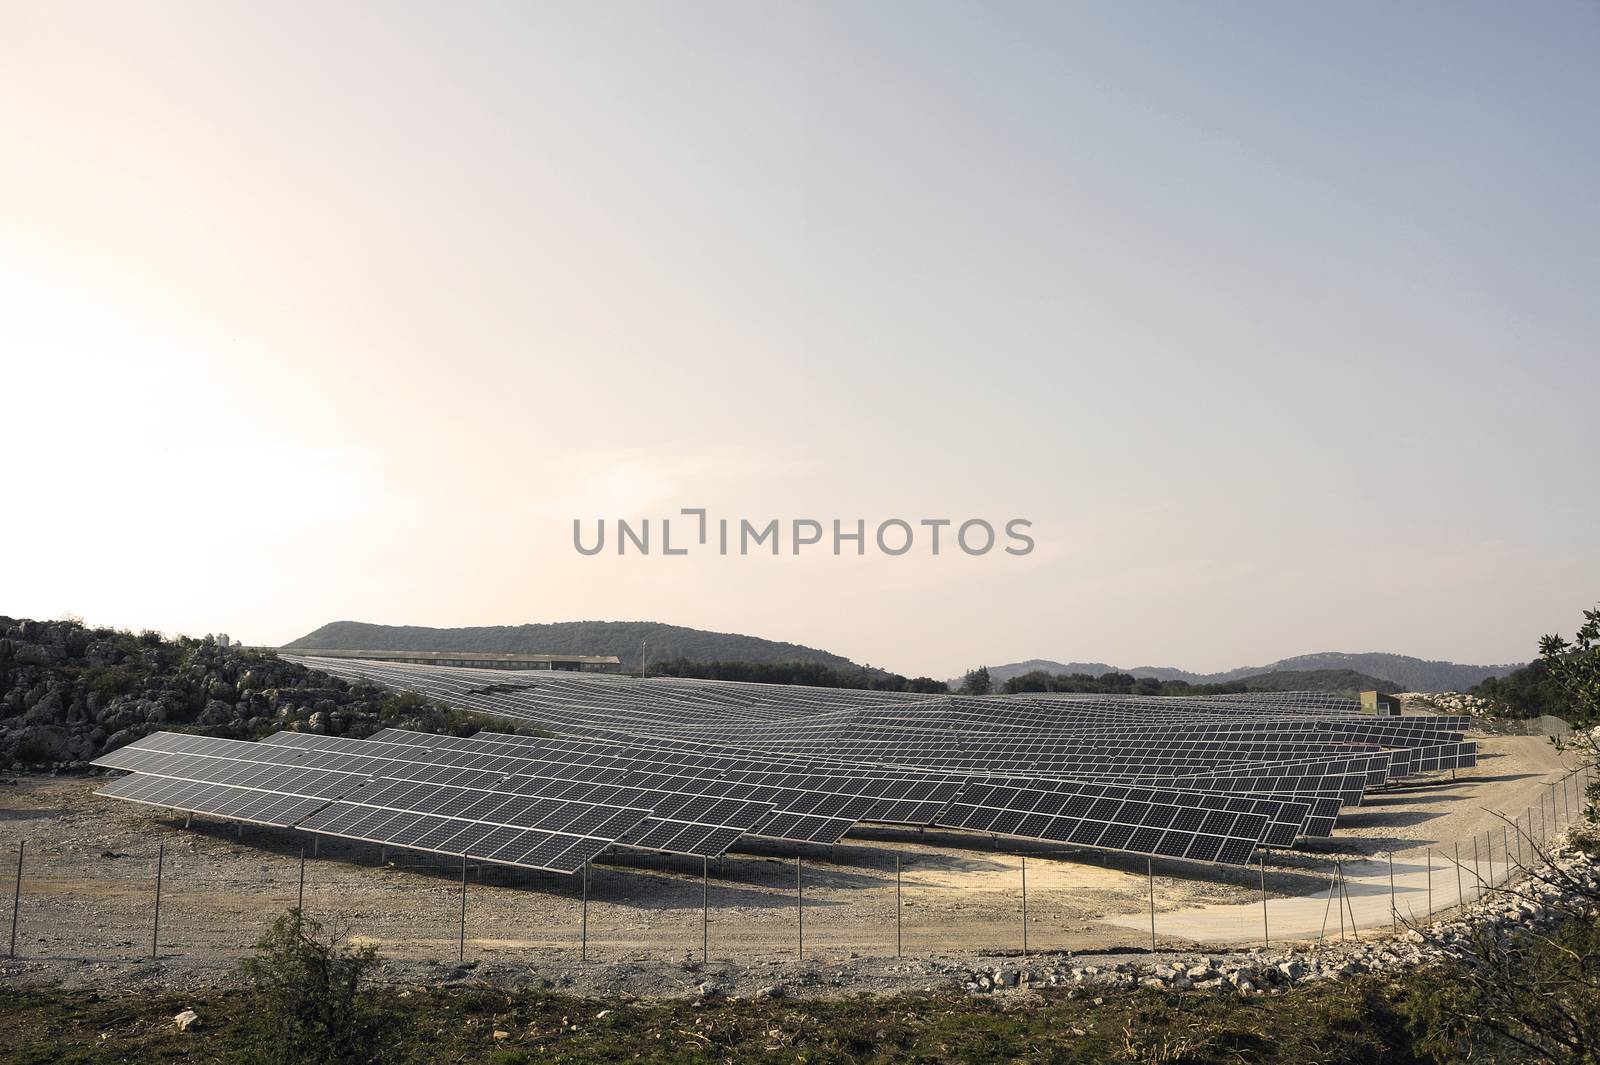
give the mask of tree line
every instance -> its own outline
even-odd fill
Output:
[[[775,662],[757,662],[717,660],[701,662],[679,657],[653,663],[647,668],[650,675],[698,679],[865,690],[941,694],[949,692],[947,683],[924,676],[911,678],[895,673],[858,667],[835,667],[816,662],[797,661]]]

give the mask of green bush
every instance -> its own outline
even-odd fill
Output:
[[[248,989],[242,1061],[275,1065],[365,1065],[391,1060],[396,1042],[390,1029],[394,1019],[366,984],[380,959],[372,946],[354,946],[294,908],[279,918],[255,946],[256,954],[241,965]]]

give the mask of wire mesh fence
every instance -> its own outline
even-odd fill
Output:
[[[566,876],[268,829],[175,817],[189,832],[161,831],[134,849],[87,854],[69,838],[26,840],[13,854],[9,952],[16,957],[107,960],[186,956],[233,960],[247,954],[276,918],[294,908],[390,958],[448,962],[464,959],[539,966],[608,962],[875,957],[953,952],[1005,954],[1077,951],[1106,945],[1105,926],[1122,930],[1119,946],[1182,950],[1197,944],[1242,947],[1340,938],[1417,923],[1495,893],[1541,862],[1548,843],[1583,817],[1591,771],[1583,769],[1546,784],[1526,809],[1490,812],[1476,835],[1406,851],[1334,858],[1296,853],[1267,855],[1259,868],[1213,874],[1229,884],[1224,899],[1200,903],[1176,890],[1185,881],[1159,862],[1099,854],[1106,881],[1121,892],[1109,910],[1086,920],[1082,894],[1098,857],[1083,853],[1070,863],[969,837],[931,859],[863,846],[851,861],[831,861],[826,852],[743,851],[714,859],[620,853]],[[1143,905],[1129,904],[1131,884],[1144,887]]]

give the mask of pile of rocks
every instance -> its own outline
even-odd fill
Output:
[[[1070,994],[1141,987],[1174,990],[1212,990],[1227,987],[1240,994],[1271,993],[1310,980],[1346,975],[1368,970],[1357,959],[1330,959],[1313,947],[1276,954],[1257,949],[1244,954],[1211,954],[1158,963],[1132,962],[1097,964],[1090,962],[1040,963],[1002,966],[968,973],[960,985],[969,992],[981,994],[1017,988],[1068,988]]]
[[[1411,693],[1402,693],[1401,697],[1405,702],[1418,704],[1447,714],[1466,715],[1479,718],[1496,716],[1496,706],[1491,700],[1477,695],[1453,692],[1445,693]]]

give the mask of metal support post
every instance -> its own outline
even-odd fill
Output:
[[[1021,903],[1022,925],[1022,956],[1025,961],[1028,955],[1028,934],[1026,856],[1021,855],[1021,886],[1022,894]]]
[[[1153,953],[1156,949],[1156,916],[1153,869],[1153,860],[1147,858],[1147,871],[1149,878],[1149,896],[1151,927],[1151,949]]]
[[[463,854],[461,862],[459,921],[458,948],[458,964],[464,962],[465,924],[467,905],[467,859]]]
[[[12,917],[11,921],[9,957],[15,960],[17,932],[20,908],[20,899],[25,847],[25,839],[19,842],[17,858]]]
[[[897,854],[895,859],[896,885],[896,958],[902,957],[902,882],[901,857]]]
[[[1263,914],[1264,949],[1270,950],[1270,933],[1264,865],[1264,857],[1258,857],[1258,861],[1260,876],[1260,886]]]
[[[164,840],[158,846],[158,862],[155,881],[154,910],[151,957],[154,961],[158,956],[159,929],[160,921],[162,877],[164,869]]]
[[[803,962],[804,953],[803,946],[803,889],[802,872],[803,860],[797,855],[796,862],[797,919],[797,959]]]
[[[1391,924],[1393,931],[1398,929],[1398,917],[1395,890],[1393,856],[1392,849],[1388,856],[1388,863],[1389,883],[1391,898]]]

